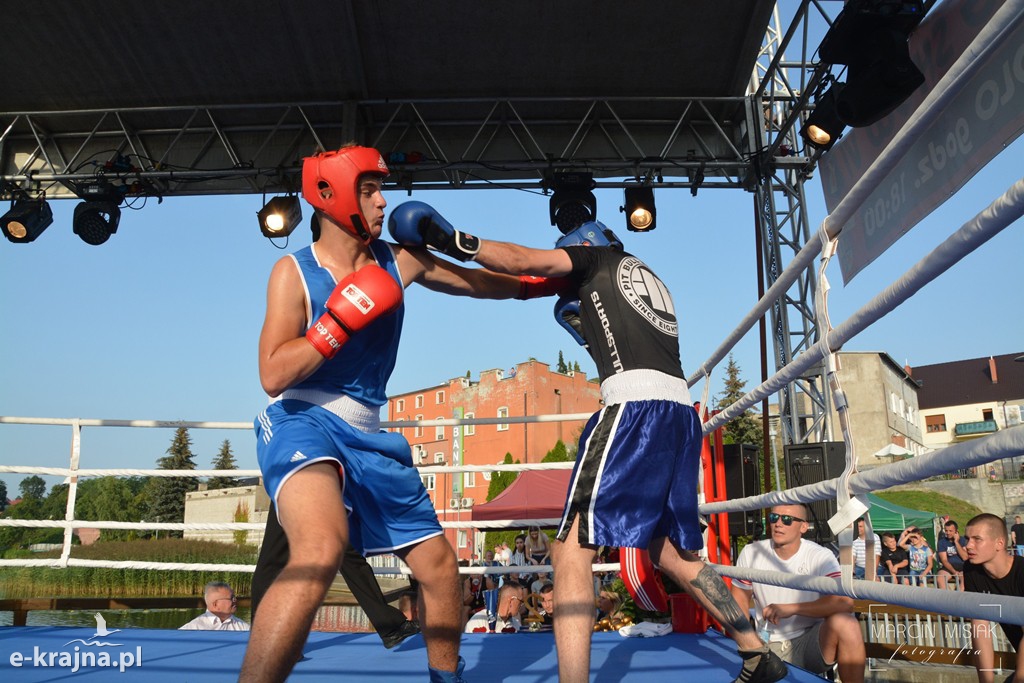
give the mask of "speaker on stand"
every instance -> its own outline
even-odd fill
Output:
[[[821,442],[823,443],[788,445],[784,446],[784,460],[788,488],[817,483],[840,476],[845,468],[845,444],[841,442]],[[833,499],[808,503],[810,527],[805,537],[823,545],[834,542],[835,538],[827,522],[836,512],[836,503]]]

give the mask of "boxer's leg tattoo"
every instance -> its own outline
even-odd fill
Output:
[[[722,625],[731,627],[738,632],[746,632],[754,630],[748,618],[749,617],[741,612],[738,605],[730,593],[728,588],[720,576],[710,567],[705,565],[692,582],[692,585],[703,593],[707,600],[721,615],[724,620]]]

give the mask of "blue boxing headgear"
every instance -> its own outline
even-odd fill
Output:
[[[599,221],[591,221],[583,224],[579,227],[561,237],[555,244],[556,248],[581,245],[586,246],[609,246],[622,250],[623,244],[612,231]]]

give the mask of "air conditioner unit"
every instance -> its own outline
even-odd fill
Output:
[[[444,464],[445,460],[445,458],[444,454],[440,453],[436,454],[435,455],[434,462],[440,464]]]
[[[466,497],[461,499],[461,507],[466,508],[471,508],[474,503],[474,499],[470,497]]]
[[[449,508],[456,509],[459,507],[460,499],[458,498],[451,498],[449,501]]]
[[[424,452],[420,452],[418,455],[417,460],[419,464],[422,464],[426,462],[427,454]]]

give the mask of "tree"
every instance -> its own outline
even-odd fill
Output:
[[[76,501],[76,515],[77,519],[95,521],[99,520],[133,522],[139,522],[149,512],[144,492],[147,480],[141,477],[120,477],[108,476],[80,481]],[[131,540],[139,536],[136,530],[111,530],[103,529],[102,534],[103,540]]]
[[[566,374],[570,371],[564,360],[563,353],[560,349],[558,355],[557,368],[557,372],[564,374]]]
[[[574,373],[576,373],[581,372],[581,368],[578,361],[574,361],[573,369]]]
[[[516,472],[502,471],[497,471],[492,473],[487,495],[487,502],[492,500],[514,482],[518,475]],[[513,458],[510,453],[506,453],[503,464],[513,464]],[[514,464],[519,464],[519,460],[515,460]]]
[[[0,479],[0,513],[7,509],[8,503],[8,494],[7,489],[6,482]]]
[[[541,461],[545,463],[552,462],[566,462],[574,460],[569,455],[565,444],[562,440],[558,440],[552,450],[549,451]]]
[[[231,446],[229,440],[224,440],[218,454],[213,461],[213,469],[222,470],[229,470],[238,469],[236,463],[235,459],[231,451]],[[208,489],[212,490],[228,488],[232,488],[239,485],[238,480],[232,477],[217,476],[211,478],[208,483]]]
[[[724,430],[724,443],[748,443],[760,447],[763,442],[763,432],[760,421],[752,412],[745,412],[725,425]],[[746,382],[740,379],[740,368],[730,353],[727,367],[723,390],[718,396],[717,408],[723,410],[745,395],[744,389]]]
[[[46,483],[39,475],[32,475],[22,479],[19,485],[19,489],[22,499],[44,500],[46,493]]]
[[[158,523],[179,523],[184,521],[185,494],[198,488],[197,479],[190,477],[152,477],[147,486],[147,495],[148,501],[147,518]],[[179,427],[165,456],[158,460],[158,468],[168,470],[192,470],[196,468],[191,450],[191,439],[187,428]],[[168,535],[182,537],[182,532],[176,531]]]
[[[247,503],[239,501],[233,515],[233,521],[236,523],[248,523],[250,520],[250,509]],[[233,535],[234,543],[240,546],[245,545],[248,537],[248,530],[234,530]]]

